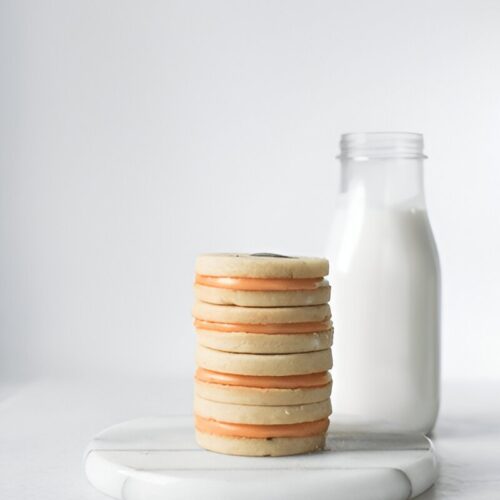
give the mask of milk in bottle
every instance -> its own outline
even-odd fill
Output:
[[[421,134],[395,133],[373,133],[369,134],[345,134],[341,141],[341,186],[328,253],[331,269],[334,334],[333,405],[336,412],[356,415],[372,422],[388,422],[394,430],[430,432],[437,418],[439,394],[440,275],[438,257],[425,206],[422,175],[423,143]]]

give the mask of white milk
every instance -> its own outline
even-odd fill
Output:
[[[328,256],[331,264],[333,322],[335,327],[333,351],[334,360],[332,397],[334,412],[359,415],[364,419],[390,422],[400,430],[427,432],[431,430],[437,417],[439,396],[439,266],[433,237],[425,210],[413,202],[385,207],[367,206],[362,201],[355,203],[351,192],[338,204]]]

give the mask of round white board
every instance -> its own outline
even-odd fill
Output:
[[[262,499],[311,500],[405,500],[419,495],[434,483],[437,473],[436,461],[430,441],[425,436],[363,431],[362,427],[352,425],[351,420],[335,415],[327,441],[327,450],[319,453],[286,457],[240,457],[217,454],[199,448],[195,442],[192,417],[141,418],[113,426],[103,431],[89,444],[85,456],[85,468],[88,479],[101,492],[121,500],[167,500],[190,499],[216,500],[227,499],[250,500]]]

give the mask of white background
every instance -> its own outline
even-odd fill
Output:
[[[274,251],[292,254],[324,254],[338,186],[337,144],[340,133],[350,131],[401,130],[423,132],[427,143],[426,188],[429,212],[441,256],[443,276],[443,378],[499,378],[500,318],[500,155],[500,2],[496,1],[185,1],[0,1],[0,376],[7,377],[95,373],[190,377],[193,370],[194,337],[190,316],[194,257],[207,251]]]

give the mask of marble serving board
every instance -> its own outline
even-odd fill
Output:
[[[217,454],[199,448],[195,441],[192,417],[142,418],[119,424],[104,430],[92,440],[85,453],[84,464],[87,477],[94,487],[111,497],[122,500],[155,500],[200,499],[207,500],[236,499],[240,500],[271,499],[301,500],[305,498],[323,500],[401,500],[413,498],[432,486],[437,476],[437,465],[431,441],[422,435],[402,434],[373,430],[354,423],[350,418],[335,416],[328,435],[326,450],[318,453],[286,457],[240,457]]]

